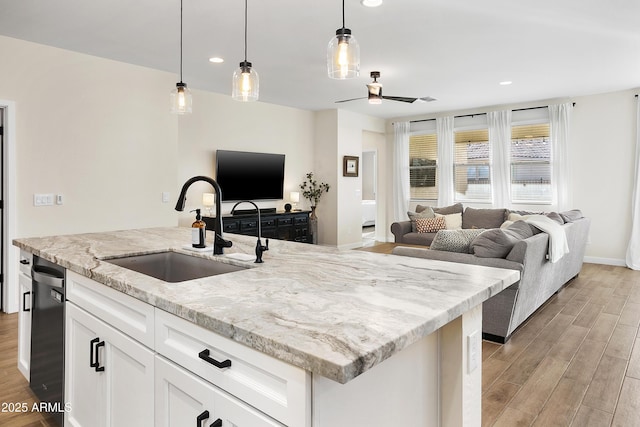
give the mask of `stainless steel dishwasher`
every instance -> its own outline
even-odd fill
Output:
[[[51,418],[61,426],[63,425],[64,394],[64,327],[65,285],[65,269],[38,256],[34,256],[32,270],[32,320],[30,374],[30,387],[39,399],[41,403],[42,412],[47,412],[51,414]]]

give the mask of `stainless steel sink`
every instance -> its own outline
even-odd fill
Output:
[[[158,253],[123,257],[102,260],[105,262],[111,263],[168,282],[179,282],[238,271],[246,269],[246,268],[209,259],[201,258],[180,253],[168,251]]]

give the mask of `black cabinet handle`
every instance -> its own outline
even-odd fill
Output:
[[[30,265],[30,261],[27,259],[22,259],[18,262],[20,262],[20,264],[25,265]]]
[[[198,427],[202,427],[201,426],[202,421],[210,417],[209,411],[205,410],[199,415],[198,415],[196,420],[197,422],[196,426]]]
[[[215,366],[220,369],[230,367],[231,365],[231,360],[228,359],[224,361],[220,362],[219,362],[214,359],[210,357],[210,352],[208,349],[204,349],[206,350],[201,351],[198,356],[203,360]]]
[[[31,292],[29,291],[23,293],[23,311],[25,312],[29,312],[30,310],[30,308],[26,308],[26,296],[31,294]]]
[[[222,421],[219,417],[215,422],[210,425],[210,427],[222,427]]]
[[[95,356],[96,362],[95,372],[101,372],[105,370],[105,369],[104,365],[100,367],[99,358],[99,347],[104,347],[105,345],[105,341],[100,341],[100,342],[96,344],[95,348],[96,350],[95,349],[96,358]]]
[[[95,338],[90,341],[90,367],[94,368],[96,372],[101,372],[105,370],[104,366],[101,367],[99,361],[99,347],[105,347],[105,341],[100,341],[100,338]],[[93,351],[95,347],[95,352]]]
[[[98,343],[99,342],[99,338],[95,338],[90,341],[90,367],[95,368],[99,365],[98,364],[97,360],[94,363],[94,359],[98,359],[95,357],[94,352],[94,344]]]

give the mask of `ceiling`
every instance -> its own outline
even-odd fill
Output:
[[[640,87],[640,0],[539,0],[532,2],[505,0],[386,0],[377,8],[363,7],[358,0],[346,0],[346,27],[351,29],[361,48],[361,73],[359,78],[339,81],[327,78],[325,61],[327,44],[341,24],[341,2],[337,0],[249,0],[248,58],[260,76],[260,101],[310,110],[339,108],[377,117],[390,118],[562,97],[570,97]],[[112,0],[104,1],[72,0],[0,0],[0,34],[12,37],[175,73],[179,73],[179,0]],[[184,80],[190,87],[230,95],[232,72],[243,59],[243,32],[244,2],[240,0],[184,0]],[[334,101],[365,96],[370,71],[380,71],[385,95],[438,98],[436,102],[418,104],[384,101],[382,105],[369,105],[365,99],[338,104]],[[212,64],[207,59],[217,55],[225,59],[224,64]],[[509,86],[498,85],[502,81],[513,81]]]

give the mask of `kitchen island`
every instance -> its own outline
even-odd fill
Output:
[[[481,303],[520,279],[517,271],[426,260],[272,240],[261,264],[236,260],[232,254],[253,254],[256,238],[226,234],[233,244],[221,257],[182,248],[190,239],[191,229],[175,227],[18,239],[13,243],[24,250],[53,262],[80,276],[154,307],[157,317],[168,313],[302,372],[299,388],[305,395],[296,397],[294,417],[273,415],[259,405],[253,405],[286,425],[312,427],[360,425],[381,426],[480,425],[481,381]],[[247,267],[240,271],[176,283],[170,283],[103,261],[115,257],[160,252],[167,250],[214,258],[222,262]]]

